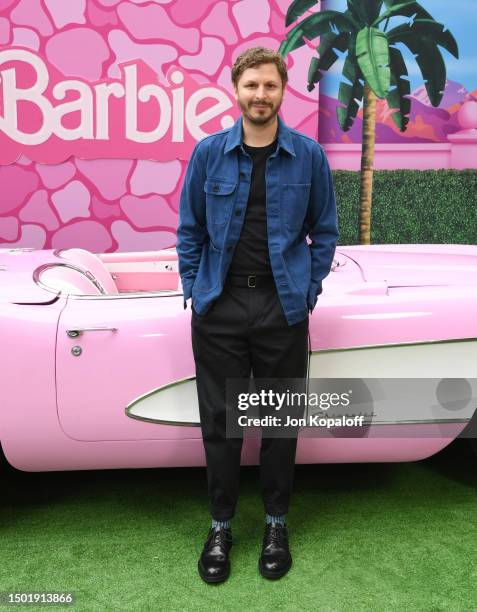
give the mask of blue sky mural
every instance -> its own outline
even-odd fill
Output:
[[[475,42],[475,38],[477,26],[477,0],[420,0],[420,4],[438,21],[446,25],[457,40],[461,59],[457,60],[445,50],[441,49],[448,71],[447,75],[450,80],[456,81],[465,86],[468,91],[472,91],[477,88],[477,48]],[[321,83],[322,92],[333,97],[337,97],[343,60],[335,64]],[[411,87],[412,91],[422,85],[422,77],[416,63],[411,59],[408,64],[410,75]],[[346,0],[322,0],[320,9],[346,10]],[[412,57],[407,50],[406,61]],[[400,23],[396,17],[394,24]]]
[[[411,86],[412,107],[408,129],[403,134],[391,124],[386,103],[379,100],[377,116],[377,127],[376,136],[377,142],[398,142],[404,140],[418,142],[443,142],[447,140],[447,135],[460,129],[456,116],[457,111],[468,92],[473,92],[477,99],[477,48],[475,42],[475,35],[477,23],[477,0],[419,0],[420,4],[432,15],[435,20],[442,23],[451,31],[457,42],[460,56],[458,60],[445,50],[440,48],[447,70],[447,84],[444,96],[439,107],[435,108],[431,106],[424,87],[422,75],[410,51],[403,45],[398,45],[403,53],[408,69]],[[339,85],[343,78],[341,74],[345,55],[338,52],[339,58],[320,83],[320,141],[325,142],[361,142],[361,128],[360,113],[351,130],[345,133],[340,129],[335,117]],[[330,9],[344,11],[347,6],[346,0],[322,0],[320,6],[322,10]],[[394,27],[408,18],[394,18],[389,27]]]

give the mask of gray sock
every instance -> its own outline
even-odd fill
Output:
[[[277,523],[283,526],[285,525],[285,514],[281,515],[271,515],[267,513],[266,516],[266,523],[268,524],[273,523]]]
[[[211,525],[215,530],[219,530],[221,528],[230,529],[231,527],[231,521],[229,520],[225,520],[217,521],[214,519],[212,519],[212,525]]]

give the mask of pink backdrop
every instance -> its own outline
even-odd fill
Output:
[[[35,72],[30,64],[13,59],[10,52],[21,53],[42,66],[48,81],[44,93],[46,107],[65,109],[62,132],[80,127],[84,138],[59,136],[52,127],[54,120],[52,111],[46,122],[52,130],[52,137],[39,145],[23,145],[7,135],[18,124],[25,132],[37,130],[42,118],[34,103],[20,100],[17,109],[0,98],[0,247],[83,248],[96,252],[155,250],[175,245],[180,190],[190,151],[200,136],[225,127],[238,116],[230,80],[230,68],[238,54],[247,47],[262,45],[277,49],[285,35],[285,16],[290,0],[0,0],[0,90],[24,96],[19,88],[33,87]],[[469,102],[463,112],[464,90],[458,88],[459,98],[452,98],[452,110],[428,109],[422,95],[413,101],[417,113],[410,125],[421,125],[422,108],[446,122],[446,126],[427,142],[410,130],[408,134],[381,144],[379,137],[384,109],[379,110],[375,168],[477,168],[477,102]],[[322,96],[318,127],[318,86],[310,93],[306,88],[308,67],[316,45],[316,40],[288,55],[289,81],[281,114],[287,124],[317,139],[319,130],[333,168],[359,170],[361,151],[359,137],[335,131],[334,107],[330,110],[328,96]],[[126,90],[125,70],[128,66],[137,71],[136,112],[126,107],[128,97],[108,99],[109,134],[98,114],[98,90],[113,85]],[[151,132],[169,104],[172,116],[157,140],[142,144],[126,137],[126,118],[135,115],[134,129]],[[75,104],[75,94],[53,94],[67,82],[74,82],[82,97],[82,111],[66,113],[68,103]],[[151,87],[164,104],[158,112],[157,100],[141,101],[140,87]],[[198,120],[222,95],[221,106],[209,121]],[[201,98],[196,105],[191,102],[197,94]]]
[[[166,89],[171,87],[166,78],[169,69],[175,66],[193,80],[197,89],[211,83],[226,92],[233,103],[230,69],[237,55],[245,48],[262,45],[278,49],[285,33],[284,21],[289,0],[242,0],[238,1],[194,0],[0,0],[0,49],[26,48],[42,59],[54,75],[51,80],[76,79],[91,87],[99,82],[110,82],[121,78],[120,64],[142,59],[158,76],[158,82]],[[155,151],[144,147],[141,154],[131,146],[129,156],[123,148],[119,154],[126,159],[81,159],[74,155],[60,164],[42,164],[30,159],[48,161],[46,150],[38,148],[29,158],[25,152],[17,161],[0,167],[0,242],[2,246],[28,246],[42,248],[82,247],[95,252],[161,249],[174,245],[179,196],[188,156],[195,140],[186,133],[181,151],[171,146],[170,130]],[[290,82],[282,108],[282,117],[289,124],[317,139],[317,90],[310,93],[306,91],[306,79],[311,49],[305,47],[288,59]],[[212,121],[201,126],[205,132],[211,133],[222,127]],[[64,145],[82,153],[79,142]],[[233,107],[226,115],[236,117],[238,112]]]

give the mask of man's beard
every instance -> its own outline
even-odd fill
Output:
[[[249,121],[255,125],[260,126],[272,123],[275,119],[281,106],[281,102],[274,108],[270,105],[265,106],[265,109],[270,112],[262,116],[255,116],[251,115],[250,110],[252,110],[253,104],[251,108],[247,105],[246,105],[239,100],[238,103],[241,110],[244,116],[246,116]]]

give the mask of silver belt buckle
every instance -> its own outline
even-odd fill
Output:
[[[255,275],[251,275],[247,277],[247,285],[249,288],[253,288],[256,287],[256,277]]]

